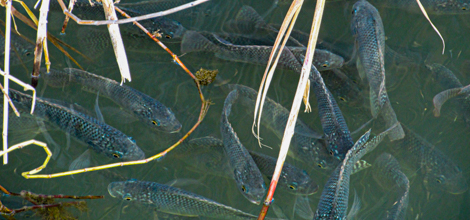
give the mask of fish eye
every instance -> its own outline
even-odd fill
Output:
[[[320,168],[324,168],[323,162],[320,162],[316,165]]]
[[[346,102],[346,99],[342,97],[339,97],[340,100]]]
[[[113,157],[116,158],[120,158],[121,156],[119,154],[115,153],[113,153]]]
[[[444,178],[441,176],[440,176],[436,178],[436,182],[440,184],[444,181]]]
[[[294,182],[293,183],[289,185],[289,188],[293,190],[296,190],[297,188],[297,184],[298,183]]]
[[[246,193],[247,191],[246,187],[243,185],[242,186],[242,191]]]
[[[170,39],[172,38],[172,36],[168,34],[167,35],[166,33],[165,38]]]
[[[24,54],[27,56],[31,55],[31,52],[28,51]]]
[[[130,197],[126,197],[125,200],[130,201],[131,201],[131,198]]]
[[[329,67],[329,63],[328,62],[324,62],[326,63],[322,64],[322,67],[326,67],[324,68]]]
[[[462,9],[463,10],[467,10],[467,7],[463,6]]]
[[[157,120],[152,120],[152,124],[157,125],[155,126],[160,126],[160,122]]]
[[[329,154],[332,156],[334,156],[334,152],[331,150],[330,149]]]

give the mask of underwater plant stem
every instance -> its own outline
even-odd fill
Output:
[[[42,53],[43,51],[44,45],[47,41],[47,19],[49,8],[49,4],[50,0],[42,0],[40,11],[39,23],[38,24],[36,43],[34,54],[34,60],[32,76],[31,80],[31,84],[35,89],[38,83],[39,71],[41,64]],[[46,62],[50,62],[47,59]]]

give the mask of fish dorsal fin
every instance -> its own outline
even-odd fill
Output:
[[[187,31],[184,35],[181,44],[181,51],[182,53],[195,52],[216,52],[218,48],[215,44],[210,41],[205,37],[199,33],[195,31]]]

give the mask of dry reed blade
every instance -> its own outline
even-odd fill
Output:
[[[107,25],[111,40],[116,58],[120,70],[121,76],[121,86],[127,79],[130,83],[131,79],[129,65],[127,59],[127,57],[118,24],[110,24]],[[110,0],[102,0],[102,3],[105,15],[106,20],[118,20],[114,7],[114,3]]]
[[[34,54],[34,58],[33,71],[31,80],[31,84],[34,88],[37,86],[38,82],[40,66],[41,66],[41,61],[44,44],[42,43],[46,42],[47,38],[46,39],[47,33],[47,19],[49,8],[49,4],[50,0],[42,0],[40,11],[39,23],[38,24],[36,43]]]
[[[282,169],[285,159],[287,155],[292,136],[293,136],[298,114],[307,83],[311,68],[314,53],[320,28],[322,18],[325,4],[325,0],[317,0],[313,21],[306,53],[299,82],[286,126],[284,133],[278,158],[267,196],[260,213],[258,219],[262,220],[266,215],[273,197]]]
[[[443,48],[442,53],[443,55],[445,51],[445,41],[439,31],[434,25],[430,19],[428,15],[420,1],[421,0],[416,0],[416,1],[418,4],[420,9],[425,17],[431,25],[432,27],[439,36],[443,44]]]
[[[303,0],[295,0],[292,4],[282,24],[270,55],[268,63],[261,82],[255,106],[254,117],[254,121],[252,127],[252,132],[258,140],[259,145],[262,146],[260,141],[261,139],[259,133],[261,116],[262,116],[263,105],[267,92],[280,56],[283,49],[289,37],[298,14],[303,3]],[[279,47],[280,41],[284,37],[282,44],[278,50],[276,59],[273,64],[273,58],[277,48]],[[255,125],[257,128],[257,132],[255,133],[254,129]],[[286,34],[285,34],[288,27],[289,24],[289,29]]]
[[[4,71],[5,69],[4,76],[4,89],[3,106],[3,129],[2,133],[3,149],[2,153],[6,153],[3,159],[3,164],[8,164],[8,153],[7,155],[8,147],[8,130],[9,108],[9,97],[7,97],[7,91],[9,91],[9,69],[10,49],[10,45],[11,23],[11,16],[12,0],[6,0],[6,26],[4,48],[5,46],[4,57]]]
[[[65,34],[65,30],[67,26],[68,22],[70,18],[68,15],[66,15],[64,21],[61,32],[61,34]],[[68,11],[72,12],[74,5],[76,0],[70,0],[69,5]]]
[[[164,16],[184,10],[195,6],[203,3],[208,1],[210,0],[197,0],[180,6],[163,11],[140,16],[126,19],[116,20],[94,21],[96,20],[83,20],[79,18],[75,15],[73,13],[69,12],[62,0],[57,0],[61,7],[65,15],[69,16],[73,20],[79,24],[84,25],[101,25],[118,24],[122,24],[149,19]]]

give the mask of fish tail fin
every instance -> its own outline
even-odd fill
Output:
[[[181,44],[181,52],[183,53],[194,52],[203,51],[216,52],[218,48],[215,44],[210,41],[205,37],[199,33],[195,31],[187,31],[183,37]]]
[[[356,217],[361,207],[361,203],[359,198],[355,190],[354,191],[354,200],[350,210],[346,218],[346,219],[350,220],[352,219],[356,219]]]

